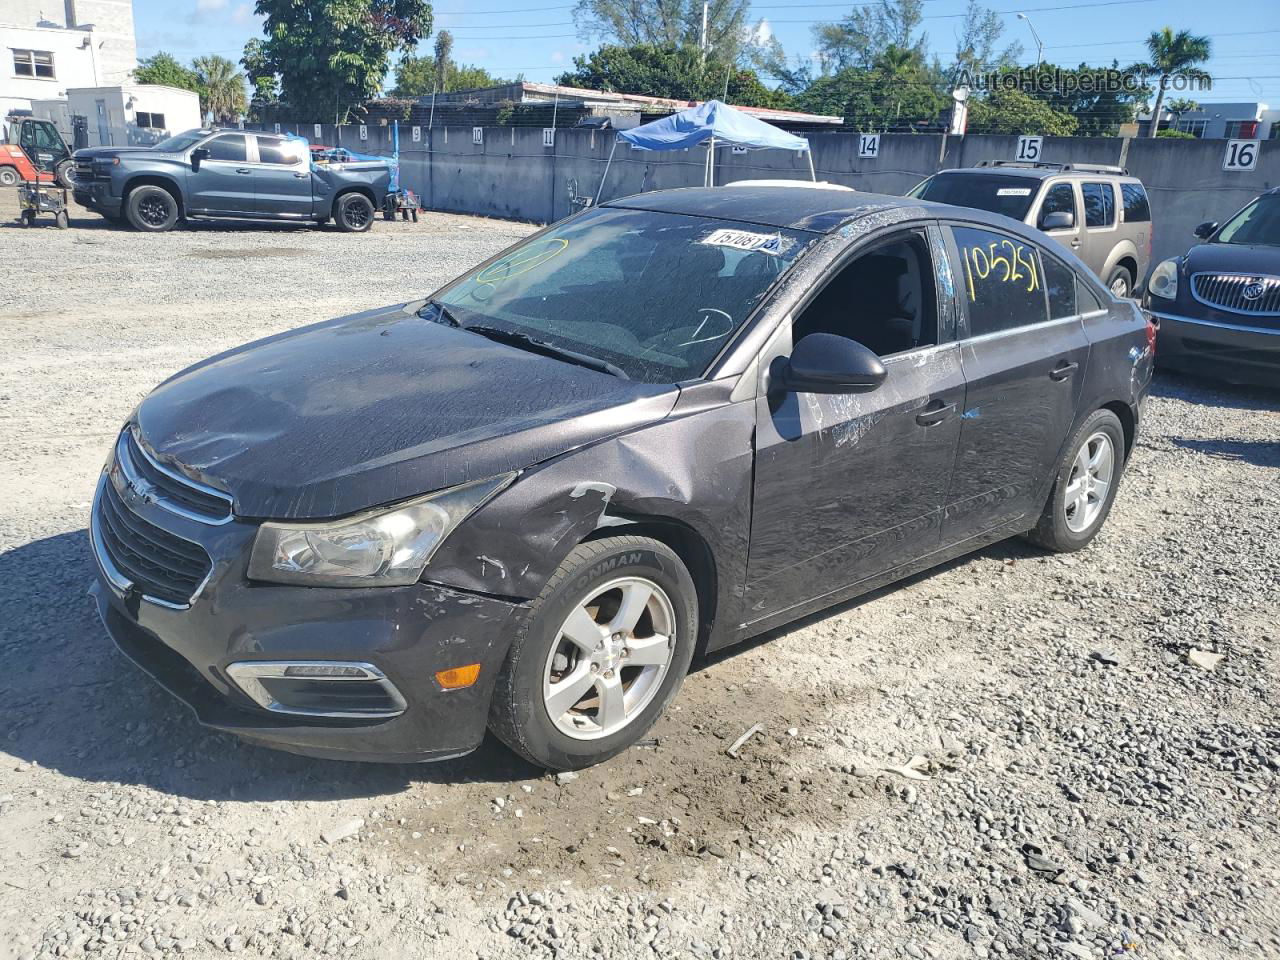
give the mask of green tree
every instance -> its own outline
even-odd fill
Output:
[[[955,56],[955,70],[966,69],[972,72],[987,71],[1014,66],[1022,55],[1023,51],[1021,44],[1015,42],[998,49],[1004,30],[1004,25],[1000,15],[993,10],[983,7],[975,0],[969,0],[957,37]]]
[[[430,34],[433,22],[430,3],[423,0],[256,0],[255,11],[264,18],[263,66],[280,79],[281,98],[298,120],[329,118],[338,123],[345,119],[350,109],[378,93],[389,66],[391,54],[398,50],[411,51],[422,37]]]
[[[632,46],[606,45],[590,54],[574,58],[574,69],[559,76],[556,82],[564,85],[687,100],[723,99],[727,95],[730,102],[743,106],[781,107],[789,105],[790,99],[785,93],[767,88],[754,71],[711,55],[704,57],[698,47],[639,44]]]
[[[1016,134],[1062,136],[1074,136],[1078,126],[1076,118],[1016,88],[994,90],[984,98],[970,100],[967,132],[978,134]]]
[[[579,31],[585,38],[598,37],[623,47],[648,46],[666,47],[699,46],[702,36],[702,0],[578,0],[574,12]],[[747,34],[750,0],[708,0],[706,39],[710,53],[726,63],[737,59]]]
[[[889,45],[874,58],[871,67],[847,67],[827,76],[819,77],[795,98],[796,107],[809,112],[842,116],[846,123],[862,131],[913,130],[921,124],[936,124],[951,100],[942,91],[945,86],[940,75],[926,66],[918,50]]]
[[[244,75],[238,69],[235,63],[219,55],[207,55],[193,59],[192,67],[200,83],[201,105],[202,114],[212,112],[218,121],[224,123],[237,119],[244,114],[247,105]]]
[[[420,56],[406,55],[395,68],[395,85],[389,92],[389,96],[406,98],[430,95],[437,87],[436,61],[432,55]],[[469,65],[452,65],[445,82],[443,92],[447,92],[499,85],[507,81],[491,74],[479,66]]]
[[[279,85],[277,76],[266,59],[263,39],[251,38],[245,45],[241,61],[251,88],[249,112],[254,119],[261,122],[279,105]]]
[[[195,91],[200,90],[200,80],[194,71],[184,66],[170,54],[160,51],[150,57],[142,59],[134,72],[135,79],[141,84],[150,84],[163,85]]]
[[[1193,35],[1185,30],[1174,32],[1171,27],[1167,26],[1160,30],[1152,32],[1146,40],[1149,60],[1133,67],[1149,77],[1157,77],[1157,92],[1147,136],[1152,137],[1156,136],[1164,100],[1171,76],[1178,74],[1206,82],[1210,81],[1209,75],[1199,67],[1211,56],[1211,42],[1208,37]]]
[[[1167,109],[1174,115],[1173,130],[1177,133],[1179,123],[1183,114],[1200,110],[1201,106],[1199,102],[1188,98],[1177,98],[1170,101],[1167,105]]]
[[[1015,78],[1019,89],[1058,112],[1072,115],[1077,121],[1076,136],[1117,136],[1120,125],[1132,122],[1139,106],[1146,99],[1142,88],[1126,89],[1116,84],[1122,73],[1114,60],[1110,68],[1080,64],[1076,69],[1043,62],[1038,68],[1028,67],[1004,70],[1004,74]]]
[[[433,91],[446,91],[449,80],[453,42],[452,34],[446,30],[441,30],[437,36],[434,48],[434,82]]]
[[[813,30],[819,59],[825,72],[837,72],[852,67],[871,68],[880,52],[891,46],[917,53],[922,62],[928,47],[927,35],[916,33],[923,21],[923,0],[879,0],[874,3],[856,8],[840,22],[816,24]]]

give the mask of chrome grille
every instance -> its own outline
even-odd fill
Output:
[[[95,504],[91,534],[99,560],[112,583],[121,590],[136,590],[150,600],[174,607],[185,608],[199,591],[212,569],[212,561],[202,547],[159,528],[132,511],[122,500],[109,478],[104,478]]]
[[[126,429],[120,436],[116,450],[117,461],[127,481],[137,489],[145,489],[157,504],[176,514],[205,523],[218,524],[229,522],[232,518],[232,498],[228,494],[192,480],[159,463],[141,447],[132,429]]]
[[[1192,292],[1196,299],[1207,305],[1234,312],[1255,316],[1280,316],[1280,277],[1239,273],[1197,273],[1192,276]],[[1247,296],[1256,293],[1260,295]]]

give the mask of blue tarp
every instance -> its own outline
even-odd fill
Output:
[[[697,107],[618,133],[618,140],[629,142],[634,148],[652,150],[673,150],[691,147],[712,139],[734,145],[755,149],[778,149],[806,151],[810,148],[807,139],[789,133],[716,100],[711,100]]]

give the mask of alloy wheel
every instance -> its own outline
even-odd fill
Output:
[[[169,203],[162,198],[152,195],[142,199],[138,206],[138,216],[149,226],[158,227],[163,225],[167,222],[170,212]]]
[[[608,736],[622,730],[643,712],[657,694],[670,667],[676,645],[674,606],[664,590],[650,579],[626,576],[598,586],[576,605],[560,627],[543,670],[543,701],[549,717],[558,730],[574,739],[589,740]]]
[[[1066,525],[1073,533],[1085,533],[1096,522],[1105,505],[1113,478],[1115,463],[1115,450],[1110,434],[1100,431],[1091,435],[1077,451],[1065,489],[1064,506]]]
[[[368,206],[363,203],[353,202],[345,205],[343,214],[346,224],[354,230],[361,230],[370,222],[372,215]]]
[[[1123,276],[1118,276],[1112,282],[1110,288],[1111,293],[1118,298],[1123,299],[1129,297],[1129,287],[1128,280]]]

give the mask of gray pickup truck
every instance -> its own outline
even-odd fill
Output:
[[[234,129],[189,130],[147,147],[102,147],[77,150],[74,193],[76,202],[112,220],[126,220],[140,231],[161,232],[171,229],[179,220],[197,218],[230,218],[327,223],[331,218],[342,232],[367,231],[388,193],[392,161],[379,159],[340,163],[313,164],[307,143],[300,138]]]

